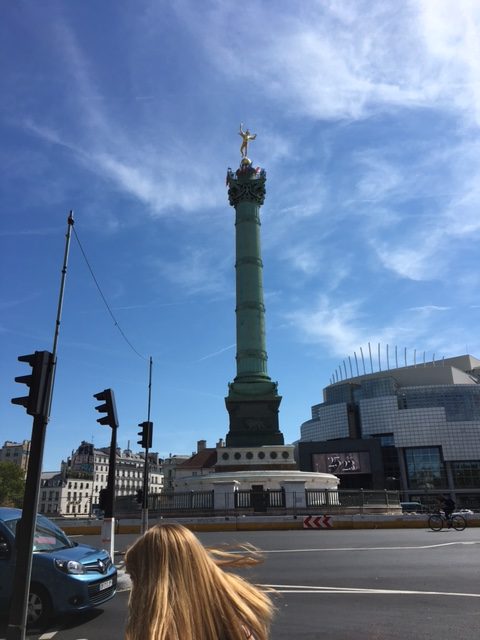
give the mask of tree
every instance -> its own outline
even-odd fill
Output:
[[[24,471],[17,465],[11,462],[0,462],[0,506],[22,507],[25,484]]]

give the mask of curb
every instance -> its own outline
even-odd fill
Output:
[[[262,531],[303,530],[325,531],[340,530],[428,528],[427,519],[425,515],[345,515],[328,514],[330,526],[328,528],[312,526],[304,527],[304,519],[314,520],[319,518],[306,514],[295,517],[289,516],[273,516],[267,517],[257,516],[233,517],[179,518],[158,518],[150,520],[150,526],[164,522],[172,521],[181,523],[193,531],[198,532],[233,531]],[[101,527],[100,523],[57,521],[58,525],[69,535],[101,535]],[[141,525],[138,520],[117,521],[116,534],[140,534]],[[468,528],[480,526],[480,518],[477,513],[474,517],[467,518],[467,524]]]

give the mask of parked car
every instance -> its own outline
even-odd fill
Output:
[[[420,502],[401,502],[400,504],[403,513],[423,513],[427,510],[426,509]]]
[[[115,596],[117,580],[117,571],[107,551],[71,541],[62,530],[46,517],[39,514],[37,516],[33,547],[32,570],[27,615],[27,624],[31,627],[43,627],[53,615],[90,609],[102,604]],[[12,508],[0,507],[0,615],[4,615],[8,612],[14,575],[16,554],[15,543],[16,528],[22,514],[21,510]]]
[[[451,515],[459,515],[464,517],[467,522],[467,523],[473,518],[474,514],[474,512],[470,509],[466,509],[462,508],[462,509],[455,510],[455,512]]]

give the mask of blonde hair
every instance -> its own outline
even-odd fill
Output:
[[[125,555],[126,569],[132,580],[132,589],[129,601],[129,615],[126,631],[126,640],[246,640],[249,636],[255,640],[267,640],[273,606],[267,594],[237,575],[224,571],[222,567],[237,567],[259,563],[259,558],[253,552],[236,553],[204,548],[196,536],[180,524],[166,524],[152,527],[130,547]]]

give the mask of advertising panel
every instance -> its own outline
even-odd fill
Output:
[[[336,453],[322,453],[312,454],[313,470],[318,472],[327,473],[338,475],[361,473],[371,473],[370,456],[369,452],[362,451],[360,452]]]

